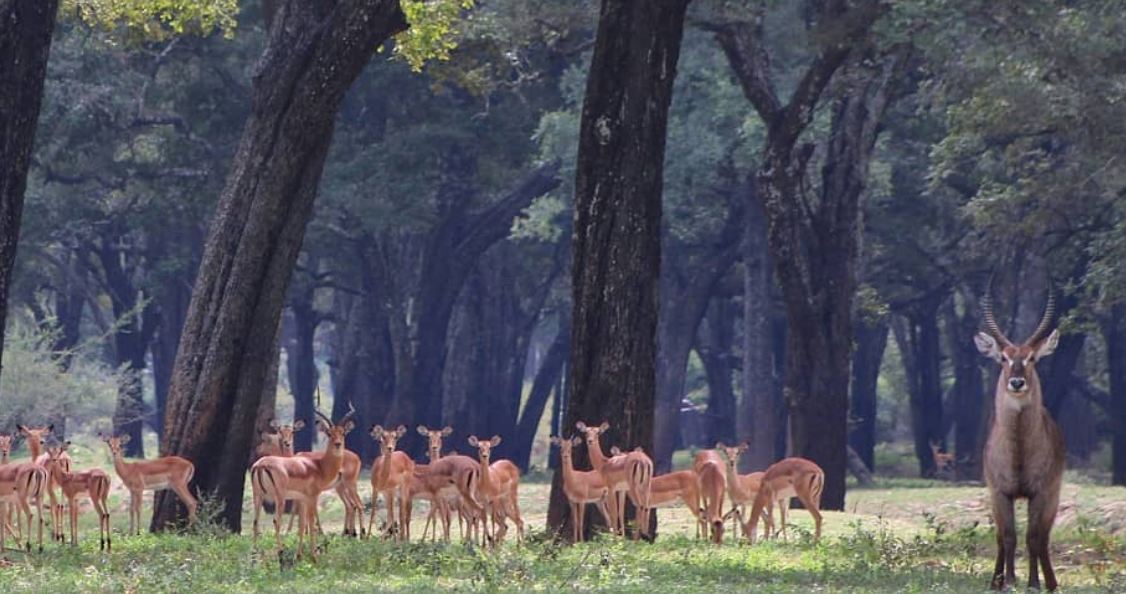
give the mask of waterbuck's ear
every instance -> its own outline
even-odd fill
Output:
[[[419,425],[418,427],[417,425],[417,430],[420,435],[426,436],[430,435],[429,434],[428,428],[423,425]]]
[[[1035,354],[1035,359],[1040,360],[1052,354],[1058,345],[1059,339],[1059,330],[1057,328],[1045,339],[1036,347]]]
[[[980,332],[974,336],[974,342],[980,352],[987,357],[992,359],[999,363],[1002,361],[1002,354],[996,339],[992,336],[984,332]]]

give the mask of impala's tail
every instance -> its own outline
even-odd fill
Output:
[[[810,479],[809,493],[812,501],[818,509],[820,509],[821,499],[824,486],[825,477],[824,472],[816,472]]]

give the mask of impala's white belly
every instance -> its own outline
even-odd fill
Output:
[[[154,475],[142,477],[142,488],[145,490],[161,490],[169,488],[170,481],[168,475]]]

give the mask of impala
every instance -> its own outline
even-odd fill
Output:
[[[1054,312],[1054,299],[1050,295],[1044,316],[1033,334],[1021,344],[1013,344],[1001,331],[993,316],[988,295],[983,306],[987,331],[975,335],[975,343],[980,352],[1001,365],[994,396],[994,414],[983,457],[984,474],[991,498],[998,550],[991,585],[994,590],[1015,585],[1016,524],[1013,500],[1020,498],[1028,499],[1027,543],[1029,562],[1029,588],[1039,589],[1038,563],[1042,566],[1047,589],[1053,592],[1058,586],[1051,563],[1049,547],[1050,533],[1056,516],[1065,461],[1065,446],[1060,430],[1044,407],[1036,363],[1054,351],[1059,341],[1058,329],[1049,332]]]
[[[700,485],[701,501],[703,506],[702,515],[698,515],[698,525],[702,525],[705,536],[710,532],[712,540],[717,544],[722,543],[723,533],[723,515],[722,510],[727,489],[727,479],[722,458],[716,450],[702,450],[694,456],[693,470],[697,475]]]
[[[108,474],[97,468],[76,472],[67,471],[63,458],[71,442],[67,441],[60,446],[48,448],[48,470],[54,480],[60,487],[67,504],[72,547],[77,545],[78,498],[85,495],[89,498],[99,517],[100,550],[111,551],[110,522],[108,499],[110,480]]]
[[[608,430],[610,426],[608,422],[603,422],[599,427],[589,427],[580,420],[575,426],[584,434],[593,469],[601,473],[610,490],[612,515],[617,521],[616,532],[624,537],[625,533],[625,495],[629,497],[638,510],[637,517],[640,534],[649,535],[649,505],[650,485],[653,474],[653,462],[641,449],[609,458],[605,457],[601,449],[600,435]]]
[[[724,518],[732,517],[734,522],[734,537],[737,538],[739,529],[743,526],[745,509],[748,504],[752,504],[760,489],[764,472],[755,472],[748,474],[739,474],[737,468],[738,460],[741,454],[748,449],[748,445],[745,441],[737,446],[728,446],[722,442],[717,442],[716,449],[723,452],[726,457],[726,482],[730,499],[733,507]],[[773,501],[767,501],[765,513],[772,516]],[[769,525],[773,523],[772,517],[768,520]]]
[[[952,474],[955,468],[955,462],[953,454],[942,452],[942,448],[938,442],[932,440],[929,442],[932,453],[932,457],[935,468],[936,476],[952,477]]]
[[[6,507],[6,511],[0,512],[0,529],[6,530],[16,538],[22,538],[22,534],[18,536],[13,524],[15,517],[15,506]],[[13,436],[0,434],[0,465],[7,465],[10,461],[10,453],[14,441]]]
[[[321,457],[301,456],[266,456],[255,462],[251,469],[254,514],[253,521],[253,539],[256,547],[259,534],[259,514],[264,501],[271,501],[275,507],[274,527],[277,552],[280,560],[282,555],[281,522],[285,501],[290,498],[298,503],[296,510],[299,515],[298,538],[296,557],[301,558],[306,532],[309,537],[309,555],[314,562],[317,556],[316,533],[314,526],[317,502],[320,493],[339,481],[345,451],[344,444],[345,435],[355,427],[351,419],[355,411],[351,410],[336,424],[317,410],[317,427],[327,438],[324,452]]]
[[[553,435],[550,442],[560,448],[560,459],[562,471],[563,491],[570,505],[572,524],[572,542],[582,542],[585,528],[585,516],[587,504],[593,503],[606,521],[607,526],[613,528],[618,523],[612,517],[607,505],[608,488],[600,472],[596,471],[576,471],[573,465],[572,448],[582,443],[581,438],[562,439]]]
[[[29,451],[32,462],[46,468],[47,454],[43,452],[43,445],[52,434],[53,424],[37,427],[27,427],[23,425],[17,425],[19,433],[26,438]],[[47,494],[50,500],[50,510],[53,528],[53,534],[57,540],[61,534],[62,508],[55,493],[56,485],[48,472]],[[68,471],[72,460],[66,454],[61,461]]]
[[[510,460],[499,460],[490,464],[491,450],[501,443],[501,437],[496,435],[487,441],[480,440],[475,436],[469,436],[468,443],[478,449],[481,472],[481,479],[477,489],[485,505],[486,523],[490,515],[493,519],[496,542],[501,542],[507,531],[507,518],[511,517],[517,527],[518,542],[522,542],[524,537],[524,524],[518,504],[519,469]],[[499,518],[500,528],[495,527]]]
[[[432,493],[428,492],[417,478],[412,478],[410,488],[411,498],[423,499],[432,502],[427,518],[423,534],[424,540],[433,525],[432,539],[437,540],[437,525],[440,520],[457,512],[460,533],[464,537],[469,527],[466,520],[470,520],[467,508],[461,504],[462,496],[455,490],[446,492],[444,497],[437,500],[432,499]],[[433,430],[421,425],[417,427],[418,433],[428,439],[427,457],[430,462],[442,457],[441,453],[444,438],[452,434],[452,427],[447,426],[440,429]],[[416,466],[416,475],[427,471],[428,465],[420,464]],[[408,510],[412,505],[408,501]]]
[[[6,515],[7,506],[18,506],[17,523],[20,527],[20,532],[25,538],[25,549],[31,551],[31,505],[33,501],[37,511],[38,525],[38,551],[43,552],[43,495],[46,490],[49,479],[46,469],[37,463],[29,462],[0,465],[0,516]],[[0,529],[0,553],[4,550],[7,530]],[[26,520],[26,532],[21,524]]]
[[[421,425],[417,428],[420,434],[428,435],[430,461],[428,465],[416,467],[414,476],[417,481],[412,486],[412,496],[428,497],[434,504],[434,510],[443,522],[443,539],[449,542],[451,498],[467,517],[470,528],[469,538],[474,539],[478,520],[483,519],[484,511],[478,496],[479,484],[481,480],[481,470],[478,461],[466,456],[456,454],[440,457],[441,438],[453,432],[449,426],[441,430],[433,430]]]
[[[415,462],[404,452],[396,451],[397,442],[407,431],[406,426],[400,425],[393,431],[384,430],[382,426],[376,424],[371,431],[371,437],[380,442],[381,454],[373,463],[371,474],[372,496],[371,514],[367,532],[371,535],[377,512],[376,500],[381,493],[385,497],[388,530],[394,532],[397,539],[409,541],[409,527],[410,521],[407,502],[410,479],[416,467]],[[396,492],[399,496],[398,521],[397,530],[395,516],[396,512],[395,503]]]
[[[775,501],[780,501],[782,510],[782,530],[784,535],[785,527],[785,509],[791,497],[797,497],[813,517],[815,524],[815,540],[819,540],[821,531],[822,517],[819,509],[824,483],[824,471],[815,463],[804,458],[792,457],[783,459],[767,468],[763,475],[761,486],[753,502],[751,516],[743,528],[749,540],[753,545],[758,520],[764,509]],[[766,526],[767,535],[771,535],[773,521],[772,516],[768,514]]]
[[[123,448],[130,440],[130,435],[112,436],[98,435],[108,445],[112,456],[115,471],[130,494],[130,522],[129,535],[139,534],[142,504],[145,491],[155,491],[169,489],[174,491],[187,508],[189,515],[189,522],[194,522],[198,505],[189,488],[189,484],[195,472],[194,464],[180,456],[167,456],[150,460],[143,460],[131,463],[124,461]]]

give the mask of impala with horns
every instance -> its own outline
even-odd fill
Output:
[[[130,535],[139,533],[144,492],[170,489],[174,491],[188,509],[190,523],[194,522],[198,504],[188,487],[195,471],[193,463],[179,456],[167,456],[151,460],[143,460],[132,463],[125,462],[123,448],[130,440],[130,435],[112,436],[98,435],[107,444],[111,452],[116,472],[130,494]],[[69,466],[63,470],[69,471]]]
[[[317,426],[327,437],[324,453],[320,457],[300,456],[287,457],[279,456],[266,456],[255,462],[251,469],[254,514],[253,519],[253,536],[256,547],[259,534],[259,515],[264,501],[271,501],[275,507],[274,521],[276,549],[280,559],[283,548],[281,536],[281,522],[285,500],[298,501],[299,524],[296,557],[301,558],[305,535],[309,537],[309,555],[315,562],[317,553],[315,522],[319,494],[339,481],[345,452],[344,441],[346,434],[354,428],[355,424],[351,419],[356,411],[349,405],[349,412],[335,425],[328,417],[316,410]]]
[[[1039,589],[1038,564],[1042,567],[1047,590],[1056,590],[1057,582],[1050,560],[1049,538],[1057,511],[1065,462],[1065,445],[1060,430],[1044,406],[1036,364],[1055,350],[1059,339],[1058,330],[1051,330],[1054,314],[1054,297],[1049,295],[1045,313],[1033,334],[1021,343],[1012,343],[1001,330],[994,317],[991,302],[987,294],[983,309],[987,331],[975,335],[975,343],[980,352],[1001,365],[994,397],[994,414],[983,457],[984,474],[990,494],[998,548],[991,585],[996,590],[1015,585],[1016,526],[1014,500],[1025,497],[1028,501],[1027,543],[1029,562],[1029,587]]]

